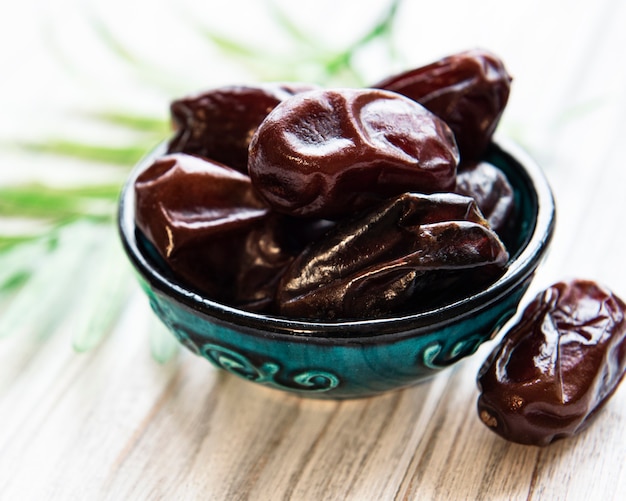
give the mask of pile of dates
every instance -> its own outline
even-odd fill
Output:
[[[207,298],[242,309],[301,319],[331,320],[369,318],[423,310],[485,286],[503,273],[509,258],[504,236],[515,212],[513,190],[502,171],[482,160],[508,100],[511,80],[502,62],[490,52],[474,50],[451,55],[431,64],[393,76],[367,88],[324,88],[308,84],[268,84],[220,87],[172,102],[171,115],[175,132],[166,152],[138,176],[135,185],[137,227],[176,278]]]

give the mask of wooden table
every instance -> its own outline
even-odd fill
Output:
[[[483,425],[476,414],[476,372],[494,343],[487,343],[475,355],[424,384],[374,398],[350,401],[323,401],[303,399],[249,383],[214,368],[185,350],[162,365],[150,357],[149,338],[160,327],[136,284],[105,342],[84,354],[72,350],[72,324],[78,306],[41,337],[27,330],[0,340],[0,500],[268,499],[323,500],[456,499],[626,500],[626,389],[621,387],[590,429],[576,437],[542,448],[517,445],[502,440]],[[554,190],[558,209],[557,229],[550,254],[538,273],[529,295],[561,278],[580,277],[596,279],[626,298],[626,269],[624,265],[626,201],[626,168],[623,157],[626,109],[626,2],[601,0],[593,3],[532,1],[516,7],[493,1],[468,8],[465,2],[443,2],[420,15],[418,3],[407,5],[397,27],[398,42],[404,47],[412,39],[418,47],[439,34],[415,63],[472,45],[486,45],[504,58],[515,78],[512,97],[499,133],[519,140],[544,168]],[[60,295],[69,284],[58,284]]]

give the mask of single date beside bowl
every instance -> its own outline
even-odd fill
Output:
[[[525,309],[520,319],[506,334],[482,367],[478,375],[478,383],[481,393],[478,402],[478,413],[484,424],[506,439],[523,444],[545,446],[557,440],[578,434],[590,425],[597,414],[616,390],[626,371],[626,304],[607,288],[591,280],[576,279],[557,283],[538,294]]]

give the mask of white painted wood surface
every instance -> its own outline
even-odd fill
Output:
[[[608,500],[626,499],[626,389],[621,387],[590,429],[577,437],[541,449],[508,443],[492,433],[476,417],[476,372],[494,343],[483,346],[474,356],[422,385],[371,399],[335,402],[302,399],[258,386],[219,371],[186,351],[164,364],[153,361],[148,348],[150,333],[160,328],[140,291],[136,287],[107,340],[95,350],[80,354],[73,351],[71,340],[75,308],[42,338],[26,330],[0,340],[0,500],[132,499],[317,500],[459,499]],[[546,2],[542,0],[519,3],[443,1],[423,12],[419,2],[408,2],[398,27],[398,39],[416,64],[468,46],[483,45],[503,56],[515,78],[511,101],[499,133],[517,138],[543,166],[554,190],[558,208],[558,224],[551,252],[538,273],[531,294],[559,279],[575,276],[599,280],[626,299],[626,269],[624,265],[626,202],[626,170],[623,157],[626,108],[626,3],[620,0]],[[7,100],[6,92],[18,88],[19,67],[4,83],[2,103],[28,101],[22,94]],[[3,52],[5,67],[13,59]],[[72,283],[59,284],[59,294]],[[23,1],[23,19],[30,12]]]

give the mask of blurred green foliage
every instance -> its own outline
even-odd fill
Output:
[[[115,229],[115,221],[118,195],[128,171],[148,150],[167,136],[170,125],[166,118],[139,115],[123,110],[107,109],[89,113],[89,118],[127,134],[134,142],[119,144],[100,144],[61,136],[32,141],[24,141],[12,146],[27,152],[81,161],[86,169],[92,164],[107,164],[119,169],[118,182],[94,183],[78,186],[59,187],[40,183],[0,186],[0,220],[30,221],[19,234],[0,230],[0,337],[29,330],[42,337],[50,333],[72,307],[74,323],[72,327],[73,347],[81,353],[98,345],[112,328],[127,300],[134,276],[122,253]],[[358,85],[364,83],[353,64],[355,56],[375,41],[385,46],[390,58],[394,57],[391,35],[401,0],[392,0],[378,21],[356,40],[335,51],[329,51],[302,30],[273,1],[266,2],[278,29],[288,36],[298,60],[276,56],[198,24],[195,19],[189,19],[190,27],[197,30],[209,45],[230,61],[257,72],[260,80],[289,80],[300,63],[315,68],[324,84]],[[163,87],[167,75],[136,57],[117,39],[107,25],[95,15],[89,15],[90,24],[111,52],[136,73],[143,84]],[[151,352],[156,360],[164,363],[174,354],[176,344],[171,336],[156,328],[150,339]],[[68,61],[59,61],[59,66],[66,66]]]

